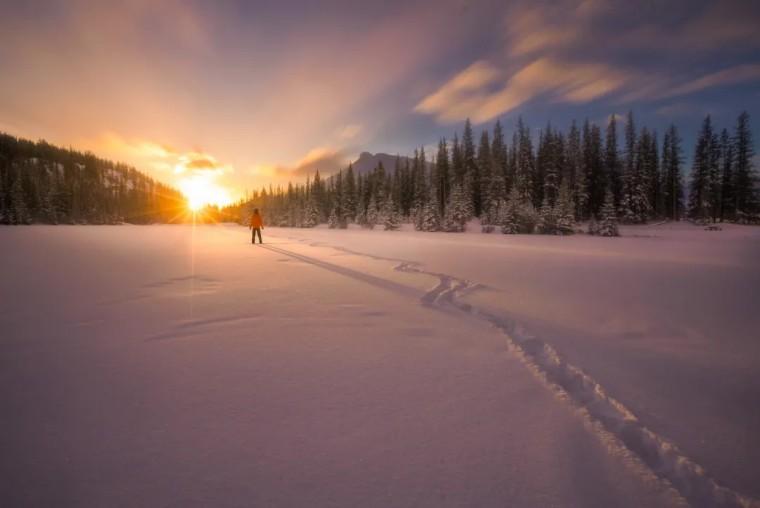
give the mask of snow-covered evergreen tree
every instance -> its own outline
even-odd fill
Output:
[[[575,216],[579,219],[585,218],[587,213],[589,196],[588,193],[588,184],[585,169],[582,162],[582,157],[580,131],[573,120],[568,136],[565,159],[568,168],[567,170],[572,187],[574,191],[575,211]]]
[[[376,201],[373,195],[370,199],[367,209],[366,216],[366,221],[363,226],[369,229],[373,229],[377,225],[378,221],[378,209]]]
[[[572,234],[574,233],[574,226],[575,222],[574,217],[574,204],[571,191],[568,183],[563,182],[560,188],[558,200],[555,209],[556,225],[557,233],[565,235]]]
[[[539,210],[539,220],[537,226],[538,233],[546,234],[557,234],[557,219],[554,207],[549,202],[548,197],[545,197],[541,207]]]
[[[387,230],[397,230],[400,226],[400,219],[392,195],[389,195],[384,202],[382,214],[384,229]]]
[[[328,218],[328,228],[330,229],[334,229],[338,228],[339,224],[339,222],[338,215],[336,211],[336,207],[333,207]]]
[[[715,139],[709,114],[705,119],[697,141],[693,160],[689,200],[689,213],[692,218],[698,221],[706,221],[711,217],[714,204],[711,200],[711,191],[712,179],[714,174],[713,163],[718,163],[714,159],[714,145]]]
[[[8,210],[8,206],[6,203],[6,199],[5,180],[3,172],[0,172],[0,224],[8,224],[10,221]]]
[[[451,232],[459,232],[464,231],[466,222],[470,219],[469,202],[469,196],[465,195],[460,185],[455,185],[452,190],[446,210],[446,213],[443,222],[443,230]]]
[[[11,190],[11,206],[13,214],[13,223],[18,225],[29,224],[31,219],[27,205],[22,184],[22,176],[21,171],[17,171]]]
[[[614,204],[614,197],[611,191],[609,189],[605,195],[605,200],[600,212],[600,218],[594,230],[589,233],[600,236],[606,236],[608,237],[619,236],[617,221]]]
[[[304,210],[304,214],[302,223],[302,227],[307,228],[311,228],[316,227],[319,223],[319,211],[314,197],[310,197],[307,201],[306,206]]]
[[[441,229],[441,218],[439,212],[439,208],[436,199],[429,199],[424,207],[421,215],[420,228],[421,231],[431,232],[440,231]]]
[[[519,209],[520,211],[520,195],[518,190],[514,187],[513,187],[509,194],[509,197],[499,209],[499,226],[500,224],[502,234],[516,234],[520,232]]]

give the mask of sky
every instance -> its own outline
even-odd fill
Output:
[[[133,164],[158,179],[182,189],[204,188],[209,200],[222,204],[262,185],[300,181],[316,169],[329,174],[363,151],[409,154],[418,146],[433,147],[442,136],[450,138],[469,116],[477,131],[500,119],[509,134],[520,115],[536,131],[548,123],[565,129],[573,118],[605,124],[610,115],[632,111],[638,122],[662,131],[671,121],[680,128],[687,158],[702,120],[709,113],[719,127],[732,128],[740,111],[749,111],[756,140],[760,129],[760,1],[649,0],[383,1],[174,1],[0,0],[0,131],[93,152],[101,156]]]

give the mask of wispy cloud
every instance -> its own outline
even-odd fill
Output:
[[[760,64],[745,64],[721,70],[687,82],[664,93],[660,96],[664,98],[689,94],[716,87],[748,82],[760,81]]]
[[[300,180],[319,171],[321,175],[325,176],[333,173],[348,164],[348,156],[343,149],[331,147],[318,147],[312,149],[302,157],[290,164],[260,164],[254,168],[254,174],[265,176],[269,176],[281,181],[286,180]]]
[[[486,86],[493,83],[502,73],[486,63],[478,62],[459,74],[417,105],[415,110],[434,115],[440,122],[456,122],[469,117],[476,123],[484,122],[510,111],[539,96],[544,96],[553,101],[573,103],[580,103],[594,100],[622,87],[628,78],[626,73],[608,65],[561,62],[550,58],[540,58],[523,67],[513,74],[501,88],[491,91]]]
[[[363,129],[361,124],[350,124],[343,127],[339,130],[338,135],[339,138],[345,140],[351,140],[357,137],[361,133]]]
[[[712,89],[760,80],[760,63],[731,64],[731,59],[715,59],[716,54],[738,55],[760,45],[760,32],[755,28],[760,21],[760,6],[733,0],[698,3],[678,0],[657,6],[621,0],[536,0],[511,2],[506,10],[503,51],[477,60],[424,96],[413,109],[417,112],[432,115],[441,123],[457,122],[469,117],[475,122],[483,122],[516,109],[539,98],[557,103],[579,104],[609,97],[614,107],[635,102],[653,102]],[[710,66],[692,65],[702,55],[709,55]],[[692,64],[684,67],[684,52],[688,47]],[[714,70],[715,63],[726,61],[726,69]],[[701,68],[701,75],[694,71]]]

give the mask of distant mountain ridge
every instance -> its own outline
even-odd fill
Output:
[[[360,153],[358,158],[351,163],[355,174],[366,174],[374,170],[381,162],[386,170],[392,173],[395,167],[397,158],[399,158],[402,168],[408,161],[411,166],[413,159],[407,156],[400,156],[379,152],[374,154],[365,151]],[[431,165],[430,160],[427,165]]]

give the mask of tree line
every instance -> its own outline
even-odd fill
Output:
[[[178,191],[154,180],[132,167],[99,158],[92,154],[59,148],[42,141],[34,142],[0,133],[0,224],[28,224],[32,223],[61,224],[108,224],[127,223],[142,224],[178,221],[181,214],[186,208],[186,201]]]
[[[350,221],[372,229],[377,225],[396,230],[400,222],[408,221],[421,231],[463,231],[466,223],[477,216],[485,232],[567,234],[574,232],[576,223],[589,220],[589,232],[604,235],[617,235],[617,223],[641,224],[655,220],[680,220],[686,217],[699,222],[760,222],[749,115],[742,112],[731,134],[726,128],[718,134],[707,116],[696,144],[687,203],[685,199],[682,141],[674,124],[667,128],[660,143],[657,131],[637,127],[632,113],[627,113],[620,138],[617,117],[611,116],[604,130],[588,119],[579,126],[574,120],[566,134],[550,125],[540,131],[535,144],[530,128],[520,119],[509,144],[499,121],[481,132],[477,142],[470,121],[466,120],[461,137],[456,132],[452,140],[440,139],[436,154],[429,160],[423,147],[415,151],[412,157],[397,157],[392,171],[380,164],[368,174],[356,174],[351,166],[324,180],[317,171],[305,184],[289,184],[284,188],[264,188],[225,210],[226,214],[237,214],[244,222],[253,206],[262,209],[271,224],[293,227],[313,227],[325,221],[330,227],[345,228]]]

